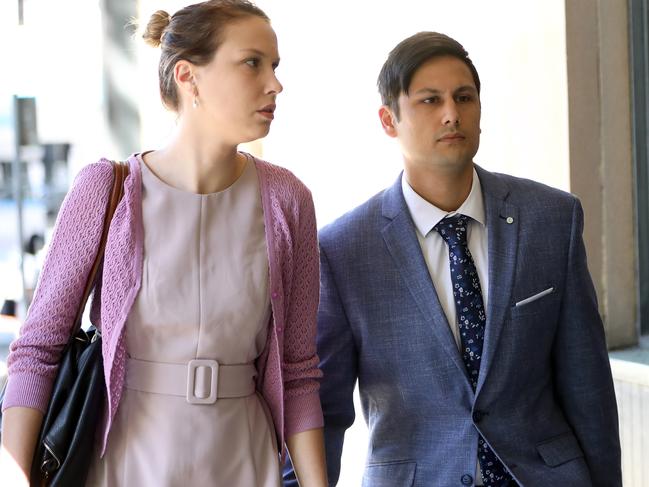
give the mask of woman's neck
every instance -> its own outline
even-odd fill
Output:
[[[213,134],[209,137],[200,130],[190,127],[185,124],[179,123],[166,146],[160,149],[146,154],[144,160],[148,167],[165,183],[182,190],[200,194],[206,194],[220,191],[232,185],[242,173],[245,166],[246,159],[243,154],[238,153],[236,145],[225,143]]]

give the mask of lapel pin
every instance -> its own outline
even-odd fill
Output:
[[[506,222],[509,224],[512,224],[514,222],[514,218],[510,216],[506,218]]]

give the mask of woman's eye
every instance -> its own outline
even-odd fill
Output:
[[[258,67],[260,62],[259,59],[255,58],[252,58],[245,61],[245,63],[251,67],[255,67],[254,68]]]

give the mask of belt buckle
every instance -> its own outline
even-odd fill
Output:
[[[201,359],[193,359],[188,364],[188,369],[186,399],[189,404],[213,404],[217,401],[219,363],[215,360]],[[209,386],[209,393],[207,390]]]

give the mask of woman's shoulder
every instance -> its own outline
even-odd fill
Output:
[[[111,161],[105,158],[101,158],[96,162],[87,164],[80,169],[75,178],[73,185],[74,186],[81,184],[105,183],[107,181],[112,180],[113,172]]]
[[[82,207],[88,205],[98,204],[99,205],[104,204],[108,196],[109,191],[112,186],[113,176],[113,171],[110,160],[102,158],[96,162],[88,164],[82,167],[76,175],[73,182],[68,191],[66,198],[65,206],[70,207]]]
[[[309,189],[293,172],[286,168],[269,162],[253,156],[252,157],[255,163],[258,174],[261,180],[270,188],[274,189],[278,195],[284,195],[288,197],[297,197],[298,199],[307,198],[311,199],[311,193]]]

